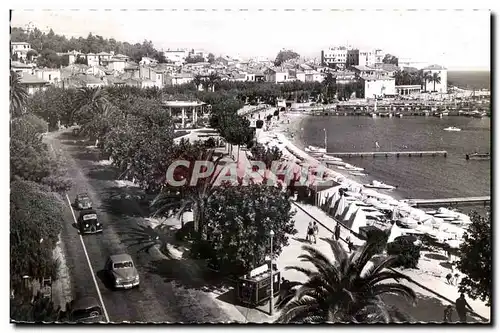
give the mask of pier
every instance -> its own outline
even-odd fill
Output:
[[[490,205],[491,197],[489,196],[481,196],[479,197],[467,197],[455,198],[433,199],[410,199],[406,200],[408,204],[414,207],[425,207],[448,206],[456,206],[461,205],[459,206],[474,205],[481,205],[485,206]]]
[[[398,158],[402,156],[409,157],[413,157],[436,156],[442,156],[447,157],[447,151],[392,151],[394,152],[389,151],[383,152],[385,151],[376,151],[372,152],[348,152],[328,153],[325,154],[336,157],[350,157],[348,158],[355,157],[387,157],[394,156]]]

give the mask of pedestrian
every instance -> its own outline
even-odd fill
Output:
[[[314,232],[313,231],[313,225],[312,221],[311,221],[308,226],[307,230],[306,239],[307,241],[311,242],[311,239]]]
[[[313,234],[314,242],[316,245],[317,241],[317,237],[319,233],[319,229],[317,224],[315,220],[313,223]]]
[[[353,244],[350,238],[350,237],[349,235],[346,239],[346,240],[348,247],[349,252],[351,253],[353,249]]]
[[[452,285],[453,280],[452,282],[453,275],[450,273],[449,272],[446,276],[446,281],[447,279],[448,284]]]
[[[466,307],[468,307],[472,312],[472,309],[468,303],[467,302],[463,293],[461,293],[459,298],[456,301],[455,305],[460,322],[464,322],[463,323],[467,322],[467,311]]]
[[[447,323],[451,323],[452,321],[452,317],[453,307],[452,305],[448,305],[445,309],[444,312],[444,316],[443,321]]]
[[[455,286],[458,285],[459,275],[460,274],[456,273],[454,275],[454,281],[453,281]]]
[[[334,231],[335,240],[338,241],[340,238],[340,227],[339,223],[337,223]]]

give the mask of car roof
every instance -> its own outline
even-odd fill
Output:
[[[121,254],[119,254],[111,255],[110,258],[111,261],[116,262],[133,261],[130,255],[125,253]]]
[[[96,210],[92,209],[86,209],[81,211],[80,212],[80,216],[91,214],[97,214]]]
[[[72,305],[72,309],[74,310],[78,310],[91,308],[97,306],[101,307],[99,302],[93,297],[87,296],[78,299],[74,301]]]
[[[83,197],[87,197],[87,198],[90,196],[86,193],[79,193],[77,196],[77,197],[82,198]]]

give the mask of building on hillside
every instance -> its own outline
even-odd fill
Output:
[[[10,69],[15,72],[17,73],[21,73],[21,72],[25,73],[29,73],[32,74],[35,67],[35,65],[33,64],[27,64],[16,61],[11,61]]]
[[[188,51],[183,49],[172,50],[168,49],[169,50],[163,51],[164,56],[167,60],[175,63],[178,62],[183,63],[187,57],[188,55]]]
[[[45,68],[43,69],[39,69],[35,70],[35,74],[38,78],[47,82],[50,84],[58,86],[61,82],[62,77],[61,74],[61,70],[59,69]]]
[[[359,50],[357,49],[351,49],[347,50],[347,58],[346,67],[348,68],[359,65]]]
[[[375,51],[371,50],[359,50],[359,58],[358,65],[363,66],[374,66],[375,62]]]
[[[86,55],[87,61],[87,65],[92,67],[93,66],[98,66],[99,64],[99,56],[97,54],[93,53],[89,53]]]
[[[68,65],[70,65],[74,64],[79,57],[84,57],[85,59],[85,54],[82,53],[82,52],[74,50],[64,53],[62,53],[61,56],[67,56],[68,58]]]
[[[153,68],[144,66],[140,66],[139,69],[139,74],[141,79],[146,79],[152,82],[153,82],[153,86],[161,89],[164,85],[164,80],[163,76],[164,74],[160,71]]]
[[[35,75],[31,74],[32,73],[21,72],[19,81],[20,85],[24,87],[27,93],[31,95],[38,91],[42,91],[46,89],[49,85],[49,82],[40,78]]]
[[[103,60],[103,65],[107,67],[108,69],[113,70],[119,72],[124,72],[127,62],[126,58],[118,57],[113,57],[108,60],[104,61]]]
[[[26,61],[27,59],[27,53],[32,50],[31,48],[31,44],[30,44],[26,42],[11,42],[11,51],[12,55],[16,55],[18,60]]]
[[[109,53],[107,52],[99,52],[97,54],[99,61],[99,65],[103,65],[107,64],[109,60],[113,57],[114,53],[114,52]]]
[[[396,72],[400,70],[400,69],[397,65],[391,64],[379,63],[375,63],[377,64],[374,64],[373,68],[377,69],[382,70],[386,73],[385,74],[390,76],[394,76]]]
[[[189,83],[193,81],[194,77],[192,73],[187,73],[181,72],[183,73],[177,73],[165,76],[165,85],[171,85],[175,86],[176,85],[180,85]]]
[[[346,47],[342,46],[338,47],[334,47],[326,49],[321,51],[321,61],[322,65],[337,69],[345,69],[347,62],[348,55],[348,51]]]
[[[333,77],[335,77],[336,81],[336,83],[341,84],[345,84],[352,83],[356,81],[356,75],[353,71],[349,71],[345,70],[347,71],[338,71],[334,73],[332,73]]]
[[[393,96],[397,94],[395,87],[395,78],[391,77],[379,75],[362,75],[359,77],[364,86],[364,98],[382,98],[386,96]]]
[[[86,87],[91,88],[102,87],[106,85],[106,83],[103,78],[98,78],[94,76],[86,74],[77,74],[69,78],[69,82],[76,87]]]
[[[383,50],[379,49],[375,49],[374,53],[375,55],[374,60],[374,64],[375,66],[381,64],[383,64],[383,60],[385,55],[384,56]]]
[[[149,57],[142,57],[140,61],[139,60],[139,65],[146,66],[152,65],[153,64],[157,64],[158,62],[157,60]]]
[[[281,83],[289,81],[290,76],[288,71],[280,68],[268,68],[264,73],[266,78],[266,82],[279,83]]]
[[[174,120],[174,125],[177,129],[194,128],[199,118],[208,116],[208,108],[206,103],[193,101],[164,101],[164,106]]]
[[[438,65],[432,65],[426,67],[422,69],[423,73],[428,73],[432,76],[436,74],[439,79],[435,83],[433,79],[426,80],[424,87],[424,92],[430,92],[447,93],[447,69],[442,66]]]
[[[107,86],[125,86],[125,82],[126,83],[123,79],[110,75],[112,76],[106,76],[103,80]]]
[[[109,74],[111,74],[112,71],[104,67],[100,66],[89,66],[85,73],[88,75],[90,75],[94,76],[98,78],[102,78]]]

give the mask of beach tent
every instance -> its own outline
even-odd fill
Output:
[[[388,239],[387,243],[391,243],[392,242],[398,237],[402,236],[403,234],[399,227],[398,227],[396,223],[394,223],[391,228],[390,234]]]
[[[348,221],[353,214],[357,211],[358,207],[356,204],[352,203],[350,203],[348,207],[344,213],[341,219],[344,221]]]
[[[334,192],[330,206],[327,211],[329,215],[334,216],[335,216],[336,210],[341,197],[339,191],[338,193],[338,190]]]
[[[367,221],[365,212],[362,209],[358,208],[358,210],[351,216],[350,223],[350,228],[353,232],[358,233],[359,233],[359,228],[362,227],[366,227],[367,225]]]
[[[344,196],[341,196],[336,205],[336,209],[335,212],[334,217],[338,217],[336,218],[343,216],[344,213],[347,208],[347,202]]]

